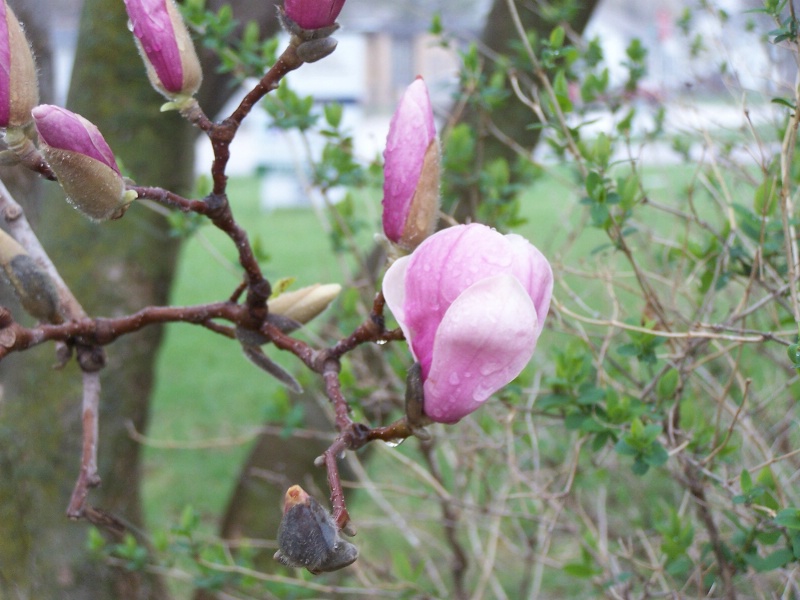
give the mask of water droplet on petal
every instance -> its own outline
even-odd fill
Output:
[[[452,373],[451,373],[448,379],[449,383],[454,386],[459,384],[460,382],[460,378],[458,374],[454,372]]]

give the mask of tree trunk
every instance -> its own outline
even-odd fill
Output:
[[[64,514],[80,463],[80,375],[73,363],[62,371],[53,371],[53,346],[47,345],[3,361],[3,411],[0,416],[3,456],[0,489],[0,561],[2,590],[10,597],[81,600],[166,598],[166,594],[158,579],[109,567],[89,557],[86,548],[87,523],[70,523]],[[192,181],[193,133],[176,114],[159,114],[160,96],[150,88],[128,28],[124,4],[116,0],[85,0],[68,107],[96,123],[129,174],[141,182],[186,192]],[[148,305],[166,303],[178,245],[168,234],[166,219],[143,206],[133,206],[121,221],[99,224],[89,222],[66,204],[60,186],[48,184],[46,203],[42,206],[38,233],[61,274],[90,315],[112,315],[131,312]],[[99,457],[102,486],[90,495],[89,502],[108,511],[136,530],[141,524],[139,447],[127,435],[125,424],[131,420],[139,431],[145,429],[155,352],[161,336],[160,328],[152,328],[125,338],[108,348],[108,365],[102,375]]]

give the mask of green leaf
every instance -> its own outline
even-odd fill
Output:
[[[586,579],[602,572],[598,568],[586,563],[571,563],[563,566],[563,571],[567,574],[573,577]]]
[[[774,519],[775,523],[788,529],[800,531],[800,509],[794,508],[789,508],[781,510],[777,513]]]
[[[562,47],[565,39],[565,31],[562,26],[558,26],[552,30],[549,38],[550,46],[555,49]]]
[[[747,469],[742,469],[740,476],[740,485],[743,493],[746,494],[750,493],[753,488],[753,484],[751,476]]]
[[[578,404],[585,405],[592,405],[600,403],[604,400],[606,395],[605,391],[601,388],[592,388],[587,391],[581,395],[578,399]]]
[[[794,559],[794,555],[792,551],[786,548],[776,551],[763,558],[755,554],[745,555],[744,560],[758,572],[767,572],[782,567]]]
[[[659,399],[664,400],[668,400],[672,398],[677,388],[679,381],[679,374],[677,370],[673,368],[671,368],[659,379],[656,390]]]
[[[343,114],[343,105],[337,102],[331,102],[333,103],[326,104],[324,108],[324,114],[326,122],[332,127],[336,129],[340,126]]]

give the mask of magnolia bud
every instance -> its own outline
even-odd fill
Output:
[[[170,99],[188,98],[195,94],[199,88],[202,80],[202,70],[192,41],[183,19],[173,0],[124,0],[138,48],[146,67],[148,78],[155,89]]]
[[[314,498],[310,496],[298,485],[294,485],[285,493],[284,512],[279,528],[277,541],[280,549],[274,554],[274,559],[287,566],[307,569],[313,574],[341,569],[355,562],[358,556],[358,550],[353,544],[341,538],[339,531],[332,517]]]
[[[120,218],[135,197],[135,193],[125,191],[125,185],[113,153],[96,126],[79,115],[62,108],[50,105],[39,105],[32,112],[41,144],[41,150],[65,192],[70,203],[85,215],[97,221]]]
[[[309,322],[327,308],[340,292],[342,287],[338,284],[315,284],[295,291],[287,292],[269,300],[268,307],[270,313],[282,316],[301,324]]]
[[[36,69],[30,46],[16,17],[4,0],[0,0],[0,127],[20,127],[31,122],[31,111],[38,103],[38,89]]]
[[[432,233],[438,218],[439,204],[439,152],[430,100],[424,81],[418,77],[406,90],[391,121],[384,154],[384,179],[383,226],[386,237],[405,250],[411,251]]]
[[[0,229],[0,264],[6,277],[23,307],[30,315],[39,320],[45,322],[57,323],[63,321],[59,312],[59,299],[56,287],[49,275],[44,271],[24,249],[20,244],[4,231]]]

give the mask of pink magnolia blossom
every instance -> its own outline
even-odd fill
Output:
[[[171,98],[179,95],[192,96],[200,86],[202,75],[200,64],[186,26],[173,0],[124,0],[140,53],[143,57],[151,84],[164,95]]]
[[[382,287],[386,302],[403,330],[422,372],[425,415],[437,422],[454,423],[476,409],[494,393],[514,379],[528,363],[533,353],[549,308],[553,284],[552,270],[546,258],[524,238],[515,234],[503,235],[480,223],[447,228],[429,237],[410,255],[397,260],[386,273]]]
[[[438,215],[439,201],[439,151],[430,99],[426,86],[422,78],[418,77],[406,90],[391,121],[384,154],[383,230],[387,238],[407,250],[412,250],[432,233]]]
[[[4,0],[0,0],[0,127],[19,127],[31,121],[30,111],[38,102],[38,87],[35,65],[31,49],[19,23],[13,12]]]
[[[131,200],[125,194],[125,185],[113,153],[97,127],[83,117],[68,110],[52,105],[41,105],[32,110],[32,114],[39,137],[41,150],[65,191],[71,204],[86,215],[95,220],[115,219],[121,217]]]
[[[308,30],[325,28],[334,24],[344,4],[345,0],[285,0],[284,10],[286,15],[298,25],[302,28]]]

